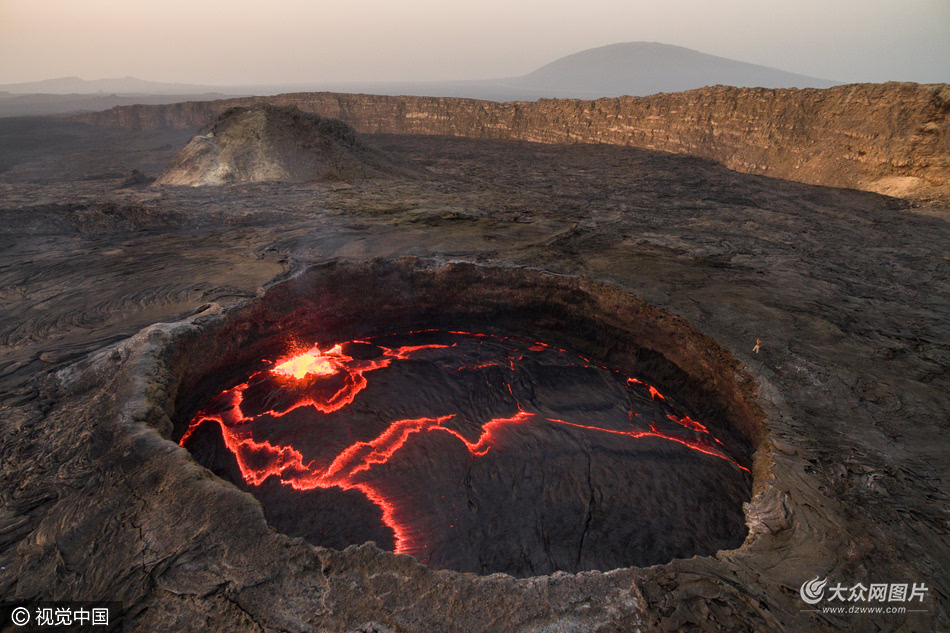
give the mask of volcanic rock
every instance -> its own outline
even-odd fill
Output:
[[[381,152],[364,145],[351,127],[341,121],[303,112],[295,107],[260,105],[251,108],[235,107],[224,112],[209,126],[193,138],[157,179],[156,184],[196,186],[256,182],[352,181],[365,178],[408,174],[409,170],[399,167]]]
[[[133,169],[131,173],[119,186],[119,188],[140,188],[145,187],[155,181],[155,178],[147,176],[137,169]]]

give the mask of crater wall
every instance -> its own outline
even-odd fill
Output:
[[[177,104],[119,106],[107,111],[78,115],[75,120],[93,124],[119,126],[132,130],[202,128],[228,108],[263,103],[297,106],[303,110],[343,120],[362,133],[441,135],[551,143],[602,143],[637,147],[710,158],[738,171],[814,184],[860,189],[924,202],[947,204],[950,198],[950,86],[943,84],[886,83],[845,85],[826,89],[769,89],[716,86],[684,92],[638,97],[605,98],[594,101],[560,99],[499,103],[467,99],[325,93],[300,93]]]

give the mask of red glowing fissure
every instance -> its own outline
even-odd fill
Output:
[[[207,422],[216,422],[220,427],[225,445],[234,456],[245,483],[257,486],[273,475],[283,484],[298,490],[335,488],[359,491],[382,511],[382,521],[394,533],[396,553],[418,553],[421,547],[420,540],[414,537],[409,521],[401,515],[395,503],[360,475],[390,460],[414,433],[443,432],[457,438],[474,458],[484,456],[497,443],[499,431],[507,427],[534,422],[543,422],[632,438],[653,438],[675,442],[700,453],[728,461],[738,469],[749,471],[712,444],[723,444],[710,434],[706,427],[686,416],[667,414],[667,418],[689,430],[707,436],[711,441],[665,434],[652,425],[650,430],[613,430],[546,417],[526,411],[518,404],[518,413],[510,417],[491,419],[481,424],[481,434],[476,441],[470,441],[459,432],[444,425],[455,415],[396,420],[371,441],[357,441],[348,446],[327,465],[319,466],[313,461],[305,463],[303,454],[291,446],[277,446],[253,439],[251,423],[263,416],[280,417],[302,407],[309,407],[325,415],[349,406],[368,383],[365,374],[388,366],[395,360],[405,360],[420,351],[450,347],[446,345],[423,345],[389,348],[367,341],[352,341],[375,346],[382,354],[370,360],[359,360],[345,353],[341,343],[322,351],[317,345],[305,352],[278,359],[272,367],[252,374],[247,381],[223,392],[204,410],[195,415],[179,443],[183,447],[200,426]],[[246,413],[242,408],[245,392],[258,380],[278,380],[290,386],[322,378],[338,379],[331,389],[318,397],[301,395],[290,402],[279,403],[260,413]],[[644,386],[653,400],[666,400],[655,388],[635,378],[627,378],[627,384]],[[532,341],[528,349],[534,353],[548,350],[563,353],[567,350]],[[508,340],[520,340],[501,336],[448,331],[451,335]],[[505,366],[492,362],[460,367],[458,371]],[[509,358],[510,369],[514,371],[515,358]],[[628,416],[632,422],[634,414],[631,409]],[[514,395],[510,382],[507,390]]]

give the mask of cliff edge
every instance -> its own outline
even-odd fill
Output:
[[[74,120],[135,130],[162,128],[198,129],[229,108],[263,103],[298,106],[301,110],[340,119],[362,133],[429,134],[492,139],[513,139],[549,143],[609,143],[692,155],[712,159],[738,171],[814,184],[861,189],[927,203],[950,205],[950,86],[943,84],[886,83],[845,85],[824,89],[782,89],[711,87],[678,93],[600,99],[595,101],[557,100],[500,103],[454,98],[402,97],[324,93],[302,93],[154,106],[121,106],[102,112],[79,115]]]

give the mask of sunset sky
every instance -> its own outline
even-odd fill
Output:
[[[89,79],[129,76],[156,81],[226,85],[330,81],[429,80],[496,78],[522,75],[563,55],[598,46],[626,41],[656,41],[808,75],[845,82],[900,80],[923,82],[950,82],[950,0],[804,0],[776,2],[769,0],[585,0],[482,0],[478,2],[436,0],[323,2],[319,0],[81,0],[0,0],[0,84],[71,76]]]

